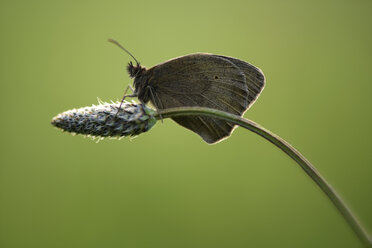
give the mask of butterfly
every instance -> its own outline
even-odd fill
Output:
[[[114,40],[108,40],[117,45],[125,51],[136,61],[136,66],[131,62],[126,66],[130,77],[134,79],[133,83],[134,89],[133,95],[126,95],[122,98],[129,97],[137,97],[142,104],[147,104],[149,101],[157,110],[180,107],[191,106],[195,106],[211,108],[242,116],[245,112],[255,101],[262,91],[265,85],[265,78],[263,72],[258,68],[240,59],[219,55],[203,53],[197,53],[183,56],[169,60],[148,69],[140,65],[131,53]],[[204,141],[210,144],[216,143],[230,136],[234,128],[234,124],[224,120],[210,117],[200,116],[181,116],[171,118],[178,124],[200,135]]]

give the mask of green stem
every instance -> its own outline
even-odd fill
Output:
[[[247,129],[261,136],[275,145],[297,162],[310,178],[318,185],[331,201],[357,235],[360,240],[364,243],[366,247],[372,247],[372,240],[360,223],[346,204],[338,194],[310,162],[299,152],[287,142],[278,136],[258,125],[257,123],[229,113],[213,109],[198,107],[179,107],[181,108],[164,109],[155,117],[159,119],[164,118],[169,118],[177,116],[188,116],[203,115],[223,119]]]

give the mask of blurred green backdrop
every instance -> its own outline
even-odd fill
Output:
[[[126,86],[131,82],[124,68],[130,57],[105,40],[113,38],[121,42],[146,66],[152,66],[174,57],[196,52],[208,52],[241,58],[261,68],[267,77],[267,85],[260,98],[245,116],[278,134],[298,148],[319,170],[346,200],[368,229],[372,231],[371,129],[372,1],[193,1],[17,1],[1,0],[0,7],[1,156],[0,161],[0,247],[140,247],[362,247],[360,242],[330,202],[297,165],[278,149],[260,137],[238,127],[231,138],[213,146],[205,144],[198,136],[167,119],[136,139],[106,140],[96,143],[89,139],[61,132],[50,125],[51,118],[62,111],[95,103],[98,96],[103,100],[120,99]]]

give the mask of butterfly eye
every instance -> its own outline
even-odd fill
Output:
[[[127,67],[127,71],[130,76],[131,77],[133,77],[131,78],[135,77],[135,67],[134,67],[132,62],[128,63]]]

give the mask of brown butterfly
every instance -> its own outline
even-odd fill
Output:
[[[127,67],[128,72],[131,78],[134,78],[134,93],[123,97],[123,102],[125,97],[138,97],[141,103],[145,104],[150,101],[157,109],[163,109],[187,106],[196,106],[212,108],[241,116],[255,101],[263,89],[265,84],[265,77],[260,69],[244,61],[235,58],[224,56],[211,54],[201,53],[192,54],[172,59],[148,69],[141,66],[134,56],[118,43],[110,39],[109,41],[117,45],[125,51],[137,62],[134,66],[131,61]],[[184,117],[173,117],[172,119],[179,124],[184,127],[191,130],[201,136],[203,140],[210,144],[218,142],[231,135],[235,125],[223,120],[209,117],[199,116],[186,116]]]

